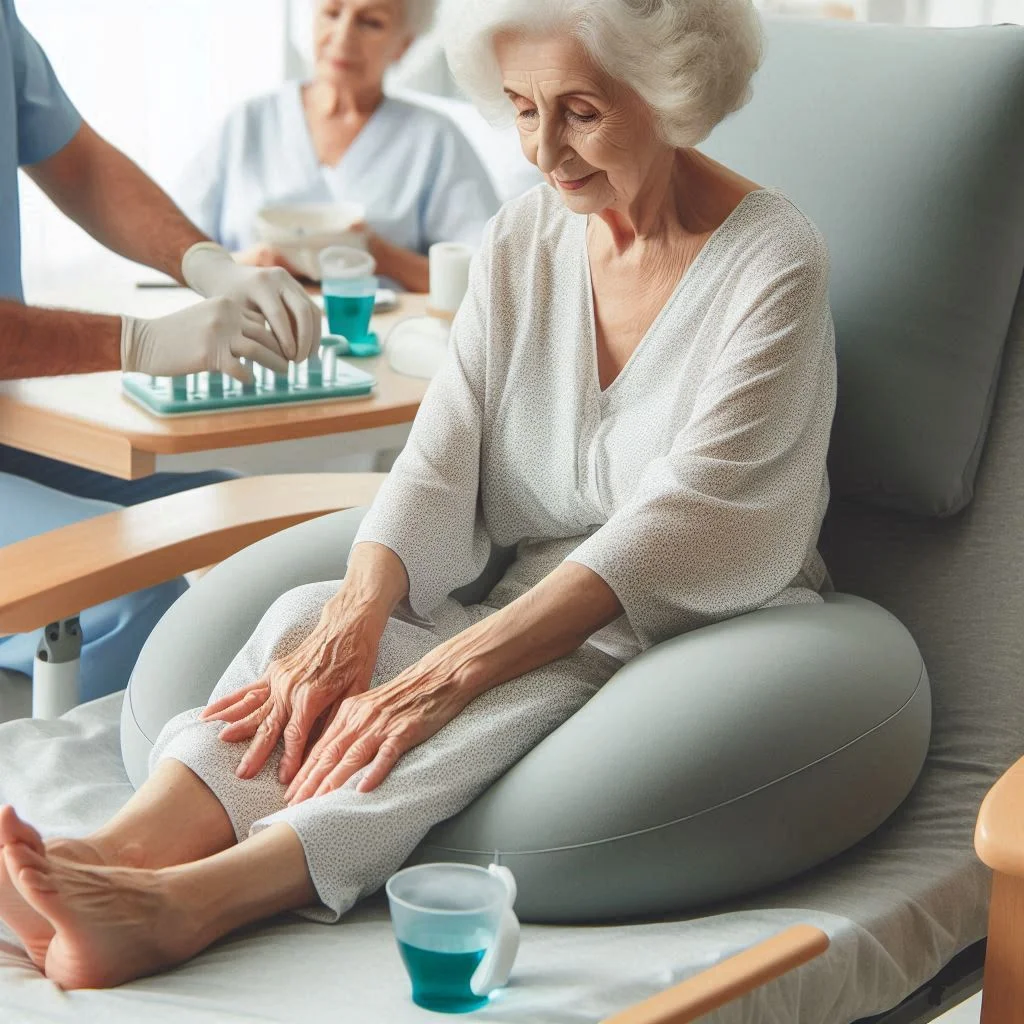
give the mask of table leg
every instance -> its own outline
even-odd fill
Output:
[[[44,630],[34,660],[32,694],[32,718],[55,719],[79,704],[79,677],[82,641],[82,634],[78,615],[48,625]]]

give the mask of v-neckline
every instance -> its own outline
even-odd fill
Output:
[[[710,235],[693,260],[683,273],[665,302],[626,361],[606,387],[601,387],[597,345],[596,316],[592,272],[587,236],[590,216],[580,216],[584,263],[587,307],[589,315],[589,349],[592,380],[599,400],[609,395],[630,368],[682,291],[685,285],[693,276],[693,271],[702,261],[705,254],[720,237],[723,230],[732,220],[752,195],[772,191],[767,188],[757,188],[745,194],[725,219]]]
[[[310,83],[298,82],[294,97],[298,107],[298,116],[297,121],[309,160],[318,173],[325,176],[340,173],[351,160],[354,151],[358,157],[359,149],[363,146],[368,135],[368,130],[374,122],[381,119],[382,114],[392,101],[385,93],[379,103],[352,139],[346,149],[334,164],[321,163],[307,115],[304,100],[304,89]]]

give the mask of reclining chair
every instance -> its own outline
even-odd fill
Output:
[[[768,56],[749,106],[718,129],[705,150],[755,180],[784,189],[821,228],[832,253],[841,392],[830,462],[833,496],[822,546],[839,593],[822,607],[826,629],[804,634],[837,707],[785,705],[802,729],[824,731],[857,711],[850,689],[860,684],[893,709],[865,734],[899,736],[849,773],[838,756],[771,805],[754,803],[722,829],[712,861],[730,860],[730,843],[766,844],[764,885],[792,876],[800,846],[813,863],[880,824],[879,806],[900,801],[921,767],[916,748],[928,723],[927,688],[906,685],[927,664],[933,714],[930,750],[912,791],[897,812],[858,845],[805,875],[694,920],[673,919],[683,935],[734,929],[738,946],[753,946],[768,922],[810,924],[614,1019],[625,1024],[680,1024],[716,1008],[715,1024],[776,1020],[821,1024],[926,1021],[979,983],[989,876],[971,851],[974,819],[984,794],[1024,750],[1024,704],[1020,684],[1024,601],[1024,465],[1017,448],[1024,431],[1024,131],[1024,29],[935,31],[779,21],[770,24]],[[70,615],[85,604],[234,554],[202,579],[168,612],[143,651],[123,706],[121,740],[128,773],[137,783],[156,732],[172,713],[201,702],[273,598],[302,582],[339,577],[359,512],[319,513],[364,502],[372,479],[238,480],[99,518],[61,531],[60,544],[77,553],[75,569],[38,560],[55,549],[38,538],[0,552],[0,629],[19,631]],[[986,984],[986,1021],[1024,1022],[1024,954],[1011,948],[1014,915],[1024,909],[1024,842],[1008,812],[1021,801],[1022,767],[993,789],[979,825],[978,849],[997,873]],[[626,898],[593,890],[594,918],[625,912],[667,910],[753,888],[713,883],[730,867],[683,860],[641,842],[644,870],[631,874]],[[746,666],[759,659],[764,680],[808,679],[807,658],[794,660],[805,609],[775,609],[745,617]],[[736,620],[649,651],[656,682],[698,666],[721,685],[735,671],[714,631],[736,630]],[[551,900],[581,905],[595,877],[584,860],[545,889],[524,856],[516,869],[533,919],[565,919]],[[428,837],[424,855],[445,857],[482,829],[529,830],[529,815],[495,818],[496,798],[490,793]],[[559,765],[547,740],[494,788],[514,787]],[[763,763],[779,734],[728,736]],[[676,723],[655,685],[644,691],[640,658],[622,673]],[[181,524],[181,509],[213,509],[211,529]],[[579,730],[596,698],[562,730]],[[811,821],[799,812],[808,801],[820,812]],[[257,490],[274,506],[265,518]],[[732,857],[748,870],[756,857]],[[678,968],[692,974],[699,957]]]

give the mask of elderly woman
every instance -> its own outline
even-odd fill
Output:
[[[184,211],[209,235],[235,252],[240,262],[290,267],[278,251],[256,239],[255,221],[258,210],[271,203],[355,201],[366,207],[366,242],[381,275],[410,291],[428,291],[427,249],[436,241],[458,241],[478,246],[486,222],[499,205],[490,179],[476,153],[456,126],[441,113],[383,95],[384,73],[432,21],[434,0],[317,0],[314,34],[314,74],[309,83],[290,82],[274,94],[252,100],[233,113],[217,137],[190,165],[174,195]]]
[[[463,86],[487,110],[502,102],[514,107],[524,150],[548,181],[503,209],[490,226],[452,333],[451,356],[429,390],[407,446],[363,523],[343,581],[302,587],[278,599],[217,685],[207,706],[170,721],[154,749],[151,778],[111,823],[84,842],[43,841],[7,807],[0,832],[7,872],[0,911],[48,975],[63,986],[111,985],[183,960],[237,926],[291,908],[333,922],[398,868],[433,824],[455,814],[589,699],[626,660],[665,638],[766,605],[818,601],[827,576],[815,547],[828,492],[825,462],[835,395],[834,337],[827,300],[828,258],[820,233],[781,192],[761,188],[694,149],[716,123],[743,103],[761,51],[757,16],[747,0],[451,0],[442,21],[450,63]],[[518,546],[515,562],[483,603],[465,608],[448,595],[481,572],[492,543]]]

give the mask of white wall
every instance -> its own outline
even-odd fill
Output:
[[[170,185],[187,159],[233,106],[249,96],[275,88],[285,77],[288,10],[287,0],[16,0],[19,16],[47,53],[65,89],[86,120],[163,184]],[[106,259],[101,248],[54,209],[22,174],[23,273],[30,302],[34,287],[67,273],[71,267]]]

